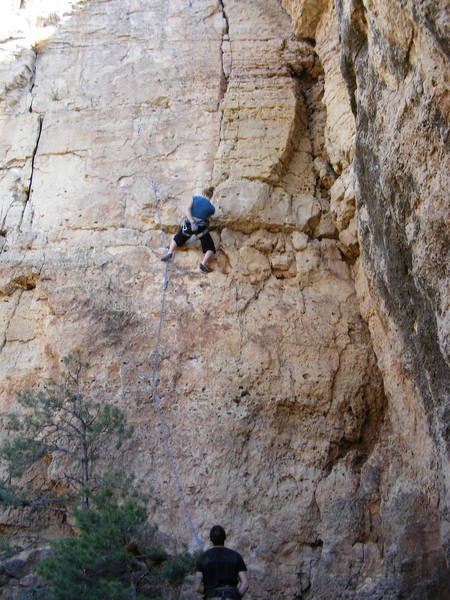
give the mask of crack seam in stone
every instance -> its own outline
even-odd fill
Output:
[[[7,337],[8,331],[12,321],[14,318],[22,296],[25,290],[24,289],[20,290],[19,291],[19,292],[17,300],[14,307],[13,308],[12,313],[7,322],[6,325],[4,332],[3,339],[0,343],[0,353],[1,353],[7,342]]]
[[[85,158],[89,150],[85,149],[72,149],[74,150],[70,150],[58,152],[50,152],[42,153],[42,156],[60,156],[73,155],[78,157],[79,158]],[[33,159],[34,159],[35,153],[34,151],[33,155]],[[41,117],[41,118],[43,122],[43,118]],[[40,137],[40,131],[39,133],[39,137]],[[37,151],[37,146],[36,149]],[[39,138],[38,139],[39,142]]]
[[[39,117],[39,123],[37,137],[34,149],[33,150],[31,162],[31,172],[29,182],[28,190],[26,199],[23,205],[23,209],[20,218],[18,229],[21,230],[22,225],[25,211],[28,204],[31,198],[32,189],[34,174],[36,157],[41,137],[44,119],[41,114]]]
[[[229,76],[226,75],[224,65],[224,39],[225,35],[229,35],[229,20],[225,8],[224,0],[218,0],[219,8],[222,14],[222,17],[225,23],[225,26],[223,30],[220,48],[221,74],[220,89],[220,93],[218,101],[218,106],[219,110],[222,101],[226,95],[229,83]],[[222,109],[220,114],[219,133],[219,146],[222,139],[222,132],[224,116],[224,110]],[[229,39],[230,45],[231,50],[231,43]]]
[[[38,56],[36,51],[35,50],[33,51],[34,57],[34,58],[32,66],[30,70],[31,71],[30,86],[29,92],[31,96],[31,99],[29,108],[29,112],[32,113],[33,111],[33,101],[34,99],[33,94],[33,90],[35,85],[36,77],[36,72],[37,60]]]

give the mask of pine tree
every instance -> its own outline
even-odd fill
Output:
[[[151,535],[155,530],[147,525],[147,512],[144,498],[136,492],[129,478],[123,478],[117,474],[104,484],[97,491],[89,494],[89,506],[82,505],[74,510],[73,514],[79,535],[58,540],[52,543],[52,555],[40,563],[37,571],[49,582],[48,600],[101,600],[105,599],[117,600],[150,597],[137,594],[137,588],[142,585],[144,579],[156,581],[156,573],[152,573],[139,559],[140,558],[129,551],[129,546],[132,541]]]
[[[82,390],[82,376],[88,366],[78,353],[64,358],[65,369],[60,383],[48,382],[41,388],[18,393],[18,402],[25,412],[20,416],[10,414],[7,427],[14,435],[0,444],[0,456],[6,465],[7,479],[0,483],[0,504],[18,507],[30,507],[36,510],[64,510],[72,514],[78,535],[53,541],[51,555],[38,565],[38,571],[47,582],[47,587],[27,590],[20,596],[21,600],[41,599],[52,600],[142,600],[146,598],[177,597],[186,574],[194,570],[195,558],[186,552],[170,556],[155,543],[156,526],[148,523],[147,498],[140,493],[133,484],[132,476],[125,477],[121,472],[100,473],[97,460],[114,441],[116,448],[132,435],[132,428],[128,426],[124,413],[117,407],[91,400]],[[56,497],[50,493],[40,493],[19,487],[20,477],[33,465],[45,457],[57,462],[60,482],[68,491],[67,495]]]
[[[68,466],[60,476],[60,483],[73,493],[80,495],[83,503],[88,505],[89,499],[87,491],[98,482],[98,472],[94,478],[95,463],[99,455],[99,451],[105,443],[115,439],[116,448],[120,448],[123,441],[132,435],[132,428],[127,426],[125,414],[119,408],[110,404],[93,401],[84,395],[81,388],[82,373],[89,367],[78,352],[63,358],[65,367],[60,384],[49,380],[42,388],[19,392],[17,397],[19,405],[25,410],[24,415],[10,414],[6,428],[15,436],[0,444],[0,456],[6,463],[9,480],[21,477],[25,471],[44,456],[51,457],[52,460],[68,462]],[[37,504],[49,504],[49,497],[31,498],[28,489],[26,494],[18,494],[17,499],[18,503],[27,501]],[[3,496],[7,496],[14,487],[3,482]]]

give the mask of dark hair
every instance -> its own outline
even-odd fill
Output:
[[[211,528],[210,533],[210,538],[211,542],[215,545],[220,545],[218,546],[224,545],[225,540],[226,538],[226,534],[224,529],[220,525],[216,525]]]
[[[214,191],[214,187],[208,187],[204,189],[203,188],[202,195],[210,199],[212,198]]]

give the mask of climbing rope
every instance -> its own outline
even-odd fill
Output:
[[[161,404],[161,398],[158,391],[158,373],[161,355],[160,349],[161,345],[161,333],[165,315],[167,292],[170,280],[170,261],[166,261],[165,265],[160,306],[160,314],[156,334],[155,348],[151,356],[151,380],[144,376],[140,376],[140,378],[150,383],[154,402],[159,422],[159,429],[165,452],[172,474],[177,486],[181,502],[187,519],[195,540],[200,550],[204,548],[200,538],[198,530],[194,522],[186,497],[181,479],[179,475],[171,445],[169,429],[164,420]],[[167,238],[162,226],[160,210],[161,194],[155,182],[151,180],[156,208],[156,213],[161,235],[163,247],[167,245]]]

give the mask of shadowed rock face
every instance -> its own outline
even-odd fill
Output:
[[[448,391],[449,387],[448,352],[448,154],[446,150],[448,123],[443,115],[448,115],[448,40],[445,36],[445,3],[432,3],[357,1],[336,2],[336,14],[341,44],[341,70],[347,87],[356,125],[354,171],[361,256],[354,271],[363,314],[369,325],[388,400],[386,413],[392,428],[387,442],[393,452],[389,455],[390,475],[385,482],[381,511],[385,549],[385,579],[380,585],[383,597],[446,597],[449,583],[445,565],[446,547],[448,557]],[[307,3],[285,2],[296,19],[296,33],[310,36],[311,18],[297,11],[306,9]],[[334,15],[330,4],[314,22],[319,58],[325,52],[321,42],[326,21]]]
[[[363,599],[446,598],[445,539],[447,336],[444,246],[445,187],[445,27],[439,7],[424,3],[419,10],[405,2],[345,2],[278,0],[89,1],[73,4],[73,11],[58,21],[58,14],[40,15],[40,24],[56,23],[47,40],[29,47],[16,32],[42,7],[31,0],[21,9],[10,1],[16,33],[1,48],[1,237],[1,411],[15,410],[14,391],[57,374],[60,357],[79,347],[91,364],[85,391],[123,406],[136,428],[135,436],[121,456],[111,455],[111,464],[135,472],[145,488],[152,488],[162,502],[157,514],[163,540],[169,548],[181,540],[194,548],[197,527],[204,542],[211,523],[222,522],[229,534],[229,544],[242,552],[249,567],[253,598],[329,598]],[[209,183],[216,185],[213,235],[219,249],[215,271],[207,276],[199,272],[200,249],[195,244],[178,253],[167,271],[159,260],[190,196]],[[157,391],[173,461],[160,437],[160,418],[152,400]],[[60,464],[56,455],[48,467],[48,477],[57,481]],[[176,484],[180,481],[193,522],[192,529]],[[3,526],[16,526],[10,513],[2,516]],[[142,374],[157,382],[157,390],[138,377]]]
[[[448,79],[448,52],[442,34],[444,3],[425,3],[419,8],[408,2],[399,10],[398,3],[387,2],[377,13],[377,3],[355,5],[351,16],[342,3],[342,21],[344,30],[347,19],[353,22],[353,31],[343,38],[351,70],[355,73],[356,142],[355,161],[359,189],[358,200],[362,265],[372,291],[374,302],[380,305],[389,329],[383,334],[374,326],[374,345],[380,351],[395,336],[396,353],[408,380],[410,400],[415,412],[422,411],[432,441],[436,475],[436,493],[441,533],[437,538],[448,548],[448,475],[449,374],[448,267],[448,158],[448,98],[446,90]],[[419,489],[416,498],[405,507],[405,514],[423,514],[424,499]],[[419,563],[425,553],[410,550]],[[429,598],[437,593],[431,588]],[[406,526],[404,536],[410,535]]]

